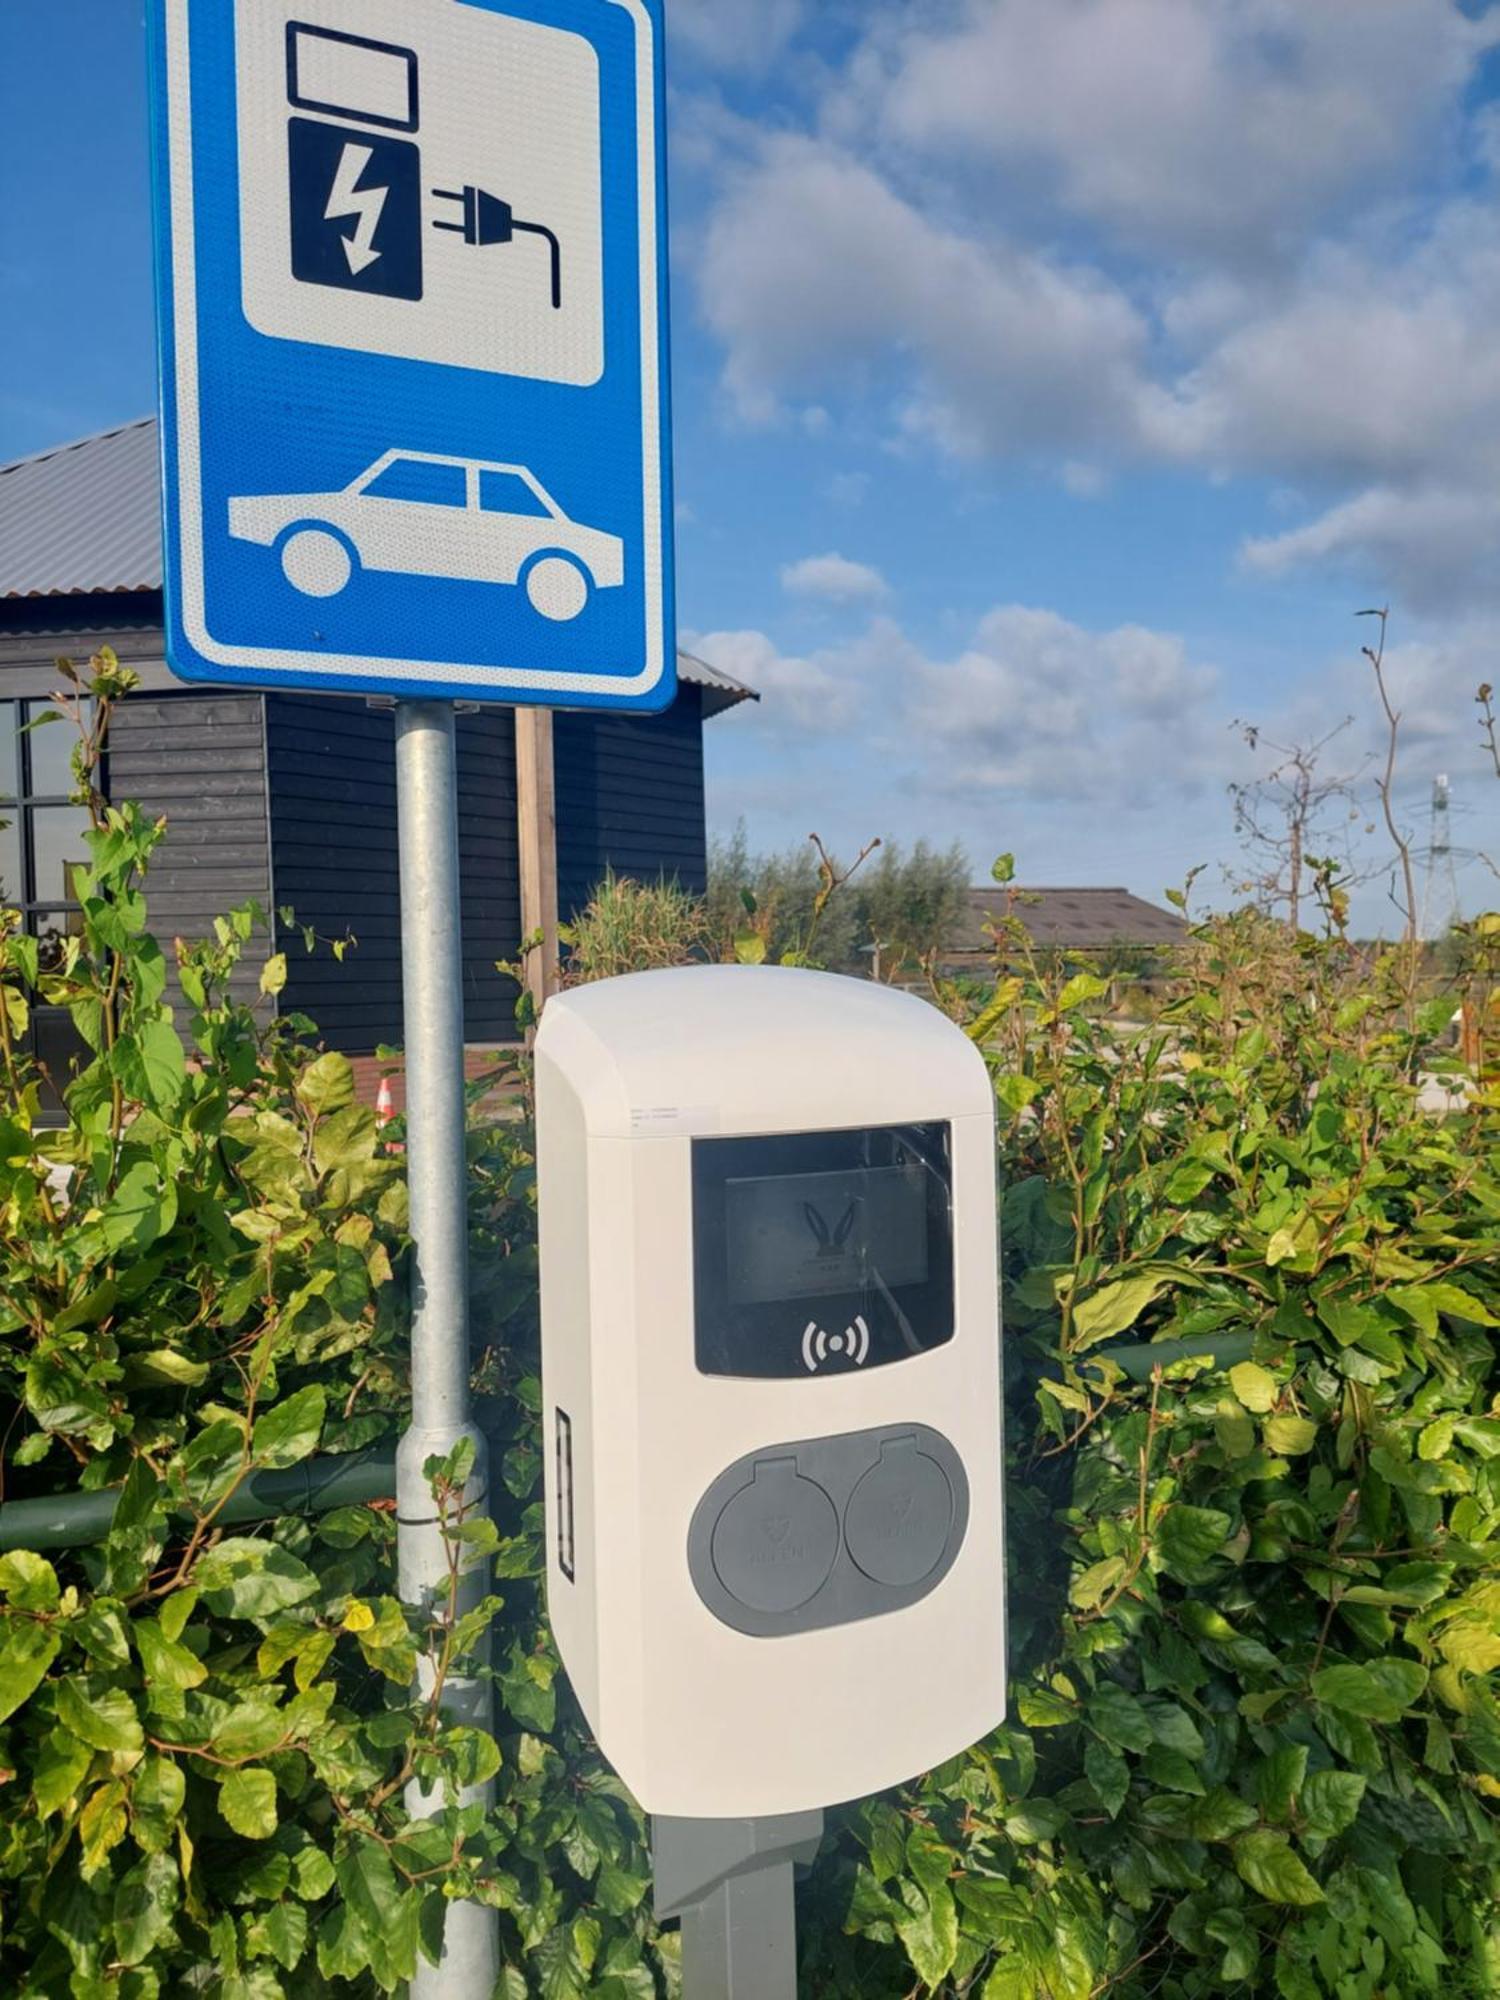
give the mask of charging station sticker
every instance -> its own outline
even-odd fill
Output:
[[[412,8],[406,0],[365,0],[353,35],[324,0],[236,0],[236,67],[244,312],[253,327],[269,336],[577,385],[599,381],[604,359],[598,57],[588,41],[574,33],[453,3]]]
[[[631,1107],[631,1134],[636,1137],[701,1136],[717,1133],[721,1124],[718,1105],[698,1105],[688,1106],[662,1105]]]

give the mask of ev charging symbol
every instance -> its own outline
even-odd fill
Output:
[[[389,137],[389,128],[415,133],[418,126],[417,54],[410,49],[291,20],[286,27],[287,95],[292,107],[361,121],[358,126],[293,116],[288,131],[292,270],[298,281],[416,301],[423,296],[420,150],[411,140]]]
[[[420,147],[411,139],[390,137],[391,130],[415,134],[419,125],[418,56],[414,49],[292,20],[286,26],[287,97],[292,108],[322,117],[293,116],[288,123],[291,271],[300,282],[412,301],[423,299],[423,191]],[[510,244],[518,233],[543,239],[548,247],[551,305],[562,307],[561,246],[551,228],[516,217],[509,203],[471,184],[457,190],[433,189],[434,199],[461,204],[461,221],[450,211],[434,218],[432,227],[460,235],[467,247]],[[359,124],[326,122],[331,117]]]

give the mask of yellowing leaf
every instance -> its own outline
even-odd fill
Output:
[[[1298,1456],[1310,1450],[1316,1440],[1317,1426],[1310,1420],[1295,1416],[1270,1417],[1262,1428],[1267,1449],[1280,1456]]]
[[[1082,1349],[1129,1329],[1163,1288],[1163,1278],[1147,1274],[1118,1280],[1103,1286],[1078,1303],[1073,1312],[1074,1348]]]
[[[353,1633],[368,1631],[374,1627],[376,1620],[374,1611],[366,1602],[356,1602],[351,1604],[342,1621],[343,1630]]]
[[[1082,1610],[1094,1609],[1123,1578],[1126,1566],[1123,1557],[1114,1556],[1091,1565],[1074,1580],[1069,1593],[1070,1600],[1075,1607]]]
[[[1276,1379],[1267,1369],[1251,1361],[1244,1361],[1229,1369],[1229,1380],[1240,1403],[1248,1410],[1257,1414],[1265,1414],[1274,1407],[1278,1391]]]
[[[1104,996],[1109,992],[1109,982],[1087,972],[1074,975],[1065,985],[1057,1000],[1056,1011],[1059,1015],[1070,1011],[1090,1000]]]
[[[1432,1462],[1445,1458],[1452,1444],[1455,1428],[1455,1419],[1451,1417],[1437,1419],[1424,1427],[1419,1437],[1418,1448],[1419,1457],[1424,1461]]]
[[[260,980],[260,993],[269,996],[279,994],[285,987],[288,969],[286,954],[277,952],[269,957],[262,969]]]
[[[275,1779],[269,1770],[254,1767],[232,1771],[220,1787],[219,1808],[224,1818],[235,1831],[250,1839],[267,1839],[275,1832],[277,1823]]]

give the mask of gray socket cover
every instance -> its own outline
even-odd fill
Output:
[[[690,1572],[701,1599],[721,1621],[750,1636],[775,1637],[848,1623],[904,1608],[926,1596],[948,1572],[962,1544],[968,1520],[969,1486],[958,1454],[946,1438],[926,1425],[905,1424],[766,1447],[739,1460],[712,1483],[695,1510],[687,1538]]]

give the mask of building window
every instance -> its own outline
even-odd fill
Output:
[[[91,823],[87,808],[69,802],[74,783],[69,761],[77,734],[65,719],[27,728],[48,710],[46,701],[0,701],[0,818],[8,822],[0,832],[0,895],[7,906],[22,909],[25,929],[45,941],[56,941],[76,926],[78,903],[74,890],[74,871],[90,860],[85,838]]]
[[[45,699],[0,702],[0,904],[21,910],[24,930],[39,939],[41,970],[53,970],[61,961],[66,940],[82,926],[74,872],[90,860],[86,837],[91,823],[88,809],[69,800],[74,787],[70,756],[78,737],[71,721],[62,719],[27,728],[52,706]],[[64,1010],[38,1005],[33,1010],[30,1041],[33,1053],[59,1083],[65,1080],[69,1059],[83,1049]]]

